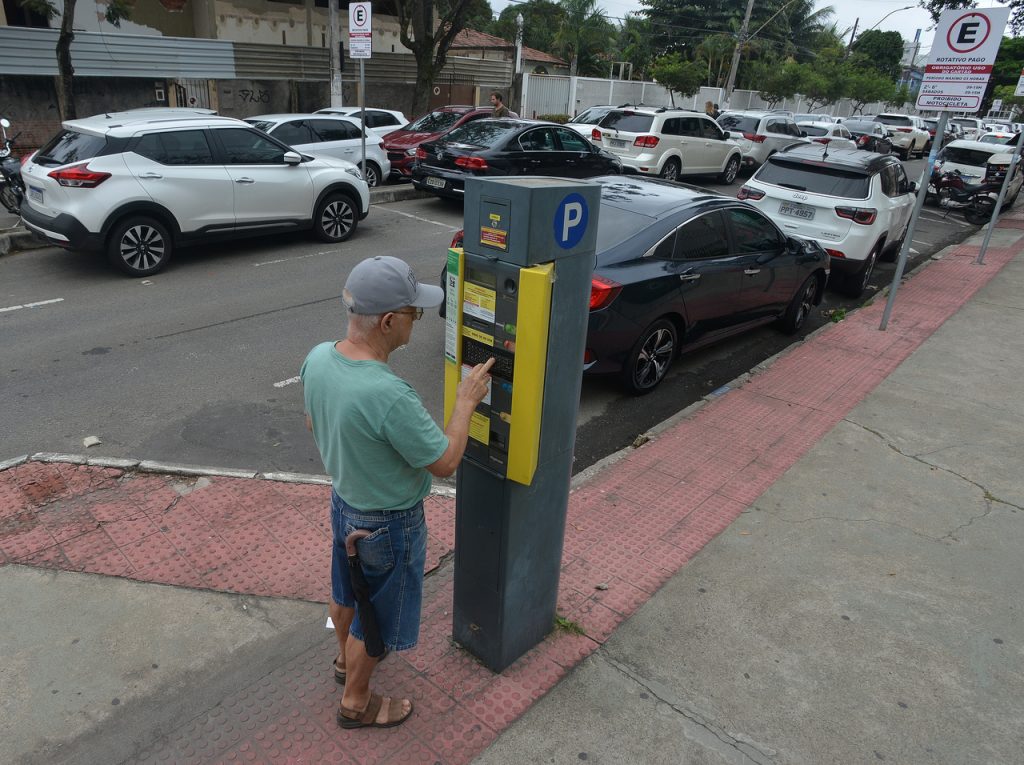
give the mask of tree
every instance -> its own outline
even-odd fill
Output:
[[[896,31],[867,30],[858,37],[852,47],[853,59],[859,67],[864,68],[870,67],[887,76],[890,81],[894,81],[900,76],[904,44],[902,35]]]
[[[570,76],[593,74],[603,74],[606,70],[606,63],[599,58],[601,54],[609,52],[615,43],[615,30],[601,9],[597,7],[597,0],[561,0],[560,5],[564,12],[553,42],[559,55],[570,62]]]
[[[417,65],[416,83],[411,106],[412,115],[422,114],[427,111],[434,82],[446,63],[447,54],[456,35],[465,28],[465,21],[471,0],[395,0],[402,44],[412,51]],[[440,22],[434,26],[435,11]]]
[[[835,103],[846,94],[849,71],[841,59],[841,54],[833,51],[819,56],[815,63],[801,64],[802,76],[800,84],[800,92],[808,100],[808,108],[812,111]]]
[[[494,21],[494,14],[492,9],[488,0],[469,0],[466,14],[465,25],[466,28],[488,33]]]
[[[490,32],[496,36],[511,42],[515,41],[517,32],[516,16],[521,13],[523,17],[523,44],[534,49],[553,54],[555,49],[554,40],[555,31],[559,28],[564,12],[558,4],[549,0],[530,0],[522,4],[510,4],[501,11],[498,18],[491,26]]]
[[[704,71],[701,65],[684,59],[680,53],[670,53],[656,59],[652,64],[651,73],[655,81],[662,85],[672,93],[677,93],[685,98],[691,96],[699,92],[704,76]]]
[[[937,21],[943,11],[953,9],[974,8],[979,4],[973,0],[921,0],[920,5],[930,12],[933,21]],[[1016,34],[1021,33],[1024,28],[1024,0],[1010,0],[1004,5],[1008,5],[1011,10],[1009,25],[1010,29]]]
[[[63,0],[60,11],[50,0],[21,0],[21,4],[27,9],[44,17],[48,22],[58,15],[61,15],[61,25],[56,46],[56,53],[58,72],[56,79],[56,87],[58,112],[62,121],[77,118],[74,99],[73,82],[74,71],[71,59],[70,51],[74,36],[73,28],[76,0]],[[114,26],[119,28],[121,20],[130,19],[131,7],[125,0],[108,0],[105,13],[106,20]]]
[[[804,67],[792,60],[784,62],[760,63],[756,71],[757,80],[761,85],[760,95],[768,104],[770,108],[774,108],[777,104],[795,95],[801,88],[805,75]]]
[[[859,114],[868,103],[884,102],[893,97],[895,85],[887,76],[872,68],[863,68],[856,66],[851,66],[846,77],[846,96],[851,101],[853,114]]]
[[[720,87],[724,86],[735,46],[735,40],[731,35],[721,34],[715,34],[706,38],[697,48],[697,56],[707,63],[707,76],[706,85],[713,87]]]
[[[623,20],[618,32],[618,52],[619,60],[629,61],[633,66],[633,77],[639,79],[645,79],[654,56],[654,52],[651,42],[651,24],[647,19],[635,14],[628,14]]]
[[[908,84],[901,84],[897,87],[895,87],[892,93],[886,100],[886,105],[890,108],[896,110],[901,109],[905,104],[911,100],[911,94]]]

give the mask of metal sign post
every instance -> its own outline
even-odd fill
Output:
[[[365,180],[367,167],[366,146],[365,82],[365,59],[371,58],[372,48],[372,10],[370,2],[354,2],[349,5],[349,30],[350,56],[359,60],[359,107],[362,127],[361,134],[361,161],[360,168]]]
[[[918,109],[938,111],[940,116],[928,162],[922,173],[917,200],[899,256],[896,269],[879,329],[886,329],[906,263],[907,255],[924,201],[936,154],[945,136],[948,112],[973,113],[979,111],[1009,16],[1010,8],[989,8],[974,10],[957,9],[944,11],[939,20],[916,104]]]
[[[1024,136],[1018,135],[1018,140],[1012,156],[1011,162],[1008,168],[995,204],[992,215],[987,227],[984,239],[975,263],[979,265],[984,265],[984,257],[986,252],[1010,182],[1014,175],[1020,158],[1022,145],[1024,141]]]

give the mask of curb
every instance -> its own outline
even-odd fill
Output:
[[[48,243],[23,227],[19,224],[5,231],[0,231],[0,257],[22,251],[41,248],[50,246]],[[410,182],[370,189],[370,198],[371,206],[375,204],[383,204],[412,199],[425,198],[432,198],[431,194],[414,188]]]

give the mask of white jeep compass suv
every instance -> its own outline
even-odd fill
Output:
[[[311,229],[321,241],[340,242],[349,238],[369,210],[369,189],[357,166],[345,160],[304,156],[242,121],[204,114],[173,111],[163,114],[111,113],[63,123],[63,130],[22,164],[26,193],[21,210],[23,224],[52,243],[69,249],[105,251],[110,262],[131,276],[145,276],[163,269],[178,245],[218,237],[242,237],[278,231]]]

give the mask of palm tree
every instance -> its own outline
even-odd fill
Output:
[[[598,62],[598,56],[611,50],[614,46],[615,27],[609,22],[603,11],[597,7],[596,0],[562,0],[559,4],[563,9],[564,15],[554,38],[554,43],[560,55],[570,61],[570,76],[576,76],[580,68],[581,59],[585,60],[586,66],[582,67],[593,74],[596,67],[599,73],[603,68]]]

